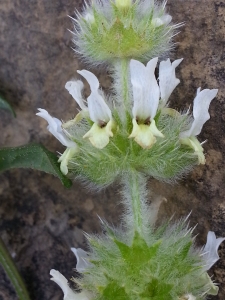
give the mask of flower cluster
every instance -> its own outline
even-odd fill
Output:
[[[119,59],[129,59],[133,58],[147,62],[151,58],[155,56],[163,55],[173,47],[171,39],[180,24],[176,25],[171,24],[172,17],[165,12],[165,1],[162,5],[151,0],[125,0],[105,1],[93,0],[91,5],[86,4],[82,14],[77,12],[76,19],[73,19],[74,23],[74,37],[75,51],[85,60],[92,64],[101,64],[105,62],[112,62]]]
[[[106,183],[112,182],[117,176],[128,168],[132,159],[132,166],[140,170],[140,157],[145,160],[147,170],[147,174],[159,179],[165,180],[165,168],[169,170],[167,179],[179,176],[181,172],[189,169],[197,163],[205,164],[205,158],[202,147],[196,136],[200,133],[203,125],[210,117],[208,111],[210,103],[217,93],[216,89],[197,90],[197,94],[194,100],[193,111],[193,119],[186,114],[181,114],[177,111],[168,107],[168,100],[174,89],[180,82],[175,73],[176,67],[181,63],[182,59],[178,59],[171,63],[169,59],[159,63],[159,74],[158,81],[155,75],[155,69],[159,58],[153,58],[145,65],[135,59],[130,61],[130,81],[131,95],[130,104],[126,108],[126,124],[123,123],[119,114],[119,109],[112,98],[108,99],[100,89],[97,77],[87,70],[77,71],[89,83],[91,92],[87,100],[82,97],[83,84],[81,80],[72,80],[66,83],[66,88],[79,106],[80,111],[74,119],[62,124],[58,119],[51,117],[45,110],[40,109],[37,115],[47,120],[48,124],[48,130],[67,148],[59,160],[62,172],[67,175],[68,171],[74,172],[75,164],[78,169],[84,169],[82,165],[83,156],[89,154],[92,159],[90,165],[101,165],[107,155],[106,171],[97,172],[106,180],[109,162],[112,166],[116,160],[120,164],[119,171],[116,164],[115,170],[111,172],[111,177]],[[150,158],[154,161],[154,156],[158,157],[160,153],[161,164],[165,166],[161,174],[162,166],[154,166],[153,162],[147,163]],[[95,182],[100,184],[100,179],[96,177]],[[178,165],[178,155],[181,161]],[[86,159],[83,164],[87,165]],[[94,167],[89,166],[89,170]],[[84,141],[88,140],[89,144]]]
[[[219,246],[225,239],[225,238],[216,238],[215,233],[210,231],[207,237],[207,244],[200,250],[194,249],[191,235],[192,229],[184,228],[184,223],[181,222],[176,225],[169,227],[163,233],[159,234],[159,230],[142,240],[138,235],[135,236],[132,243],[129,243],[129,238],[123,238],[111,230],[111,236],[110,240],[105,237],[98,239],[94,237],[88,237],[91,248],[91,251],[88,253],[81,249],[70,248],[76,256],[77,261],[76,270],[82,274],[83,278],[74,280],[82,290],[80,293],[75,292],[68,286],[68,282],[62,274],[55,270],[51,270],[52,279],[60,286],[64,293],[64,300],[119,299],[149,299],[152,297],[156,299],[166,299],[193,300],[204,299],[206,294],[211,295],[216,295],[218,291],[218,287],[214,284],[206,272],[216,263],[219,258],[217,251]],[[192,279],[194,283],[190,286]],[[108,266],[110,261],[111,267]],[[105,230],[109,231],[109,227]],[[103,270],[107,269],[107,273]]]

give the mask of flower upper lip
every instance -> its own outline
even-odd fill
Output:
[[[58,119],[53,117],[44,109],[38,108],[39,112],[35,115],[37,115],[43,118],[48,122],[48,126],[47,128],[63,145],[70,148],[75,147],[77,147],[76,143],[73,141],[67,136],[62,128],[62,122]]]
[[[175,68],[182,62],[183,58],[176,60],[171,63],[169,57],[166,61],[162,61],[159,65],[159,84],[161,97],[161,101],[160,106],[165,106],[169,98],[173,91],[180,82],[180,80],[176,77],[175,72]]]
[[[112,128],[114,123],[113,122],[112,114],[110,108],[109,108],[99,90],[99,82],[96,76],[92,73],[86,70],[76,71],[86,79],[90,86],[91,93],[87,99],[87,107],[85,101],[82,96],[83,83],[80,81],[70,81],[66,83],[65,87],[73,97],[80,107],[82,111],[75,117],[75,122],[81,118],[86,117],[90,118],[93,123],[94,123],[91,128],[82,138],[89,138],[90,142],[97,148],[101,149],[105,147],[109,142],[109,137],[113,137]]]
[[[86,110],[88,109],[86,105],[85,104],[85,100],[83,99],[82,92],[84,85],[82,81],[80,80],[71,80],[66,83],[65,87],[78,104],[82,110]]]
[[[208,270],[219,260],[218,249],[220,245],[225,239],[225,238],[216,238],[215,232],[209,231],[207,237],[207,242],[205,246],[203,247],[202,252],[203,252],[202,256],[206,263],[207,264],[203,267],[204,271],[206,271]]]
[[[135,60],[131,60],[130,65],[131,80],[133,91],[133,97],[134,103],[132,111],[134,119],[140,119],[145,120],[149,118],[152,120],[155,116],[158,108],[159,100],[159,89],[154,73],[158,58],[154,58],[148,62],[146,67],[140,62]]]
[[[218,90],[219,89],[215,89],[209,90],[211,89],[205,89],[201,91],[201,88],[198,88],[196,98],[195,96],[193,107],[193,114],[194,120],[189,130],[182,132],[180,135],[181,138],[184,138],[192,136],[196,136],[200,133],[205,122],[210,119],[210,116],[208,110],[209,110],[209,106],[212,100],[216,97]]]

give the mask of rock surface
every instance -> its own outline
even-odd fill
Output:
[[[67,29],[73,27],[67,15],[72,15],[75,9],[82,10],[83,1],[59,0],[50,1],[30,0],[8,0],[0,4],[0,90],[16,111],[18,117],[14,119],[6,112],[0,110],[1,146],[16,146],[31,142],[41,142],[51,151],[62,151],[62,146],[47,132],[45,121],[35,116],[38,107],[45,108],[55,117],[69,119],[76,111],[76,105],[64,88],[66,81],[76,75],[76,70],[84,67],[71,49],[71,36]],[[67,190],[62,186],[57,178],[33,170],[11,170],[0,175],[0,234],[14,258],[19,269],[24,278],[32,300],[53,300],[62,299],[62,293],[49,278],[49,270],[54,267],[68,278],[73,276],[76,263],[75,257],[70,250],[71,246],[86,247],[82,232],[100,232],[100,227],[97,215],[115,224],[118,222],[122,208],[119,204],[119,194],[115,186],[97,194],[88,192],[81,184],[75,182],[71,190]],[[181,110],[186,109],[192,104],[197,88],[219,88],[217,99],[213,101],[210,107],[211,120],[207,122],[200,137],[201,141],[208,140],[204,146],[207,161],[205,166],[198,166],[189,176],[173,186],[160,183],[154,180],[149,182],[149,187],[156,194],[164,197],[168,200],[161,206],[160,218],[170,217],[175,212],[175,218],[187,215],[192,209],[191,225],[198,223],[197,231],[199,235],[197,241],[199,245],[204,245],[208,230],[214,230],[217,236],[225,236],[225,206],[224,169],[225,143],[224,132],[225,110],[224,96],[225,80],[225,53],[224,49],[225,29],[225,1],[213,0],[177,0],[168,2],[168,9],[175,23],[185,22],[180,34],[176,37],[177,45],[176,51],[172,54],[172,58],[185,58],[178,70],[178,77],[182,80],[171,99],[171,105]],[[225,242],[220,249],[221,260],[212,268],[211,274],[220,287],[219,295],[211,299],[223,300],[225,296]],[[17,299],[2,269],[0,269],[0,300]],[[111,81],[105,70],[93,70],[100,79],[103,88],[107,90],[110,86]]]

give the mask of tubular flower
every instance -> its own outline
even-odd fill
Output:
[[[96,76],[92,73],[86,70],[76,71],[85,78],[89,84],[91,89],[91,93],[87,100],[88,106],[85,105],[85,101],[82,96],[83,83],[80,81],[68,81],[65,87],[73,97],[80,107],[82,111],[78,114],[74,121],[78,121],[82,118],[88,116],[94,123],[90,130],[82,138],[89,138],[89,139],[93,146],[100,149],[104,148],[109,142],[109,137],[113,136],[112,130],[113,124],[112,114],[110,109],[103,98],[99,91],[99,82]]]
[[[201,91],[201,88],[198,88],[197,93],[197,95],[194,100],[193,109],[193,116],[194,120],[191,125],[190,129],[181,133],[180,136],[180,142],[185,145],[187,145],[193,149],[195,154],[199,157],[198,158],[199,164],[205,164],[205,157],[203,153],[203,149],[200,143],[195,136],[199,135],[205,122],[210,119],[210,116],[208,111],[210,103],[214,99],[217,94],[218,90],[216,89],[206,89]]]
[[[70,159],[79,151],[78,148],[77,144],[68,137],[65,132],[62,128],[62,122],[58,119],[51,116],[46,110],[39,108],[39,113],[35,114],[43,118],[48,122],[48,126],[47,128],[63,145],[67,147],[65,151],[61,156],[58,161],[58,162],[62,163],[60,165],[61,172],[66,175],[68,172],[68,166],[67,168]]]
[[[88,300],[90,299],[89,295],[85,292],[83,291],[80,293],[76,293],[69,287],[67,279],[58,271],[53,269],[50,271],[50,275],[52,276],[51,280],[55,282],[59,285],[62,290],[64,294],[64,300]]]
[[[157,129],[154,118],[156,114],[158,108],[159,102],[159,97],[160,91],[154,73],[158,58],[154,58],[148,62],[146,67],[140,62],[135,60],[131,60],[130,65],[131,80],[133,92],[133,100],[134,102],[132,111],[133,117],[133,128],[132,132],[129,137],[134,139],[142,148],[147,149],[151,148],[156,141],[156,136],[161,137],[165,136]]]

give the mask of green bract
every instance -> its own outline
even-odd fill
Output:
[[[91,6],[87,6],[81,15],[78,15],[74,23],[74,43],[76,46],[75,50],[86,60],[94,64],[103,63],[106,61],[111,62],[116,59],[129,58],[137,59],[143,61],[147,61],[153,57],[163,55],[172,48],[171,39],[177,26],[170,24],[172,18],[165,13],[165,5],[159,5],[149,0],[142,1],[138,0],[134,1],[132,5],[119,6],[113,1],[102,1],[94,0]]]
[[[91,293],[91,299],[100,300],[113,300],[117,299],[122,300],[174,300],[189,299],[184,296],[190,294],[195,295],[195,300],[205,299],[205,295],[209,292],[213,284],[203,269],[204,262],[200,256],[201,251],[196,249],[191,235],[192,230],[188,228],[186,221],[182,220],[174,225],[167,224],[155,230],[150,229],[142,236],[136,232],[131,238],[130,233],[125,231],[121,232],[113,229],[106,225],[105,227],[106,235],[100,237],[88,236],[90,248],[88,259],[89,263],[84,271],[81,279],[74,279],[82,289]]]
[[[198,163],[197,156],[193,154],[193,150],[189,147],[181,144],[179,140],[179,134],[187,128],[189,123],[189,118],[185,115],[178,115],[174,117],[159,111],[156,120],[157,127],[163,132],[165,138],[157,138],[157,142],[149,149],[144,149],[133,140],[129,138],[132,128],[132,121],[131,117],[127,112],[127,123],[125,128],[115,110],[113,115],[116,125],[113,136],[110,140],[107,146],[100,150],[92,145],[89,140],[83,138],[84,134],[91,128],[92,122],[88,123],[85,119],[66,128],[71,137],[77,144],[80,150],[70,161],[68,167],[71,176],[80,178],[84,181],[93,183],[101,188],[108,185],[132,169],[147,175],[158,179],[162,181],[172,182],[179,178]]]

